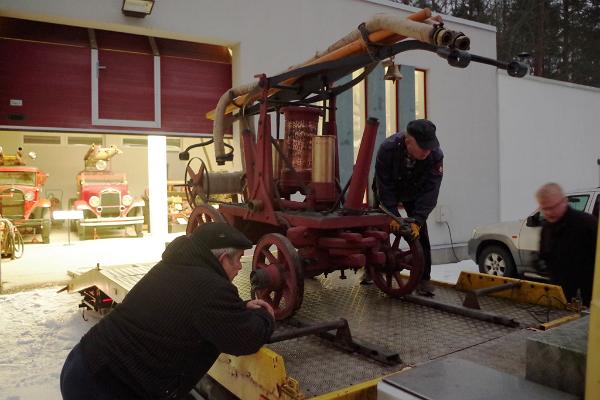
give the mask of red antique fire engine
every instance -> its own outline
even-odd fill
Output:
[[[98,147],[93,144],[84,157],[85,167],[77,176],[78,199],[73,202],[73,208],[83,211],[83,218],[77,222],[77,228],[80,239],[84,239],[90,232],[96,237],[100,232],[101,228],[109,228],[133,226],[138,237],[142,237],[143,213],[144,201],[139,197],[133,197],[129,192],[126,174],[119,172],[113,172],[110,167],[110,159],[117,154],[122,154],[121,150],[113,146],[105,148]]]
[[[15,155],[5,155],[0,146],[0,215],[10,220],[21,231],[31,231],[35,234],[41,234],[44,243],[49,243],[51,226],[50,201],[42,196],[42,190],[48,175],[36,167],[25,166],[21,147]],[[35,153],[30,153],[30,158],[35,158]]]

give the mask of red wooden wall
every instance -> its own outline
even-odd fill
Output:
[[[0,125],[85,129],[142,129],[91,125],[91,71],[91,53],[86,29],[5,18],[0,19]],[[205,118],[205,113],[214,107],[222,93],[231,87],[231,58],[225,47],[163,39],[156,39],[161,57],[161,128],[144,130],[169,132],[210,133],[213,123]],[[107,68],[99,70],[99,118],[126,120],[154,120],[154,75],[152,51],[147,37],[113,32],[95,31],[98,46],[99,64]],[[10,106],[10,99],[22,99],[22,107]]]

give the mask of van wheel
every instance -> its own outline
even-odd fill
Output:
[[[482,273],[499,276],[510,277],[516,276],[515,264],[511,254],[506,248],[498,245],[488,245],[480,253],[478,260],[479,271]]]

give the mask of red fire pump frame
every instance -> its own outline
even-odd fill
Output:
[[[436,45],[416,40],[405,40],[390,44],[370,43],[362,25],[360,29],[367,45],[367,51],[338,59],[299,67],[271,77],[262,74],[243,104],[238,104],[237,118],[242,120],[243,171],[219,173],[207,172],[203,162],[197,171],[188,163],[186,170],[186,191],[193,210],[188,223],[187,234],[191,233],[198,225],[213,221],[224,221],[236,227],[255,243],[251,279],[254,295],[273,305],[277,320],[292,316],[302,303],[304,279],[337,271],[345,278],[344,271],[366,268],[376,286],[391,297],[398,297],[411,293],[419,282],[423,269],[423,251],[418,241],[411,240],[408,234],[394,235],[389,233],[390,214],[364,203],[379,121],[371,117],[367,120],[352,176],[343,189],[339,183],[339,165],[337,151],[336,96],[364,79],[380,61],[409,50],[422,50],[432,52],[447,60],[451,66],[465,68],[472,61],[490,65],[507,70],[511,76],[523,76],[527,68],[516,62],[505,63],[472,54],[451,44]],[[244,201],[219,202],[218,210],[207,203],[197,204],[198,197],[209,200],[212,193],[240,193]],[[336,81],[362,68],[363,72],[350,82],[336,86]],[[280,114],[285,114],[286,139],[279,139]],[[233,151],[216,156],[219,164],[232,159]],[[272,137],[271,113],[276,116],[277,138]],[[249,116],[258,115],[258,128],[255,136]],[[189,149],[209,143],[192,145],[180,155],[180,159],[189,159]],[[316,127],[319,115],[323,118],[322,133],[317,135]],[[297,191],[303,196],[302,200],[294,200]]]

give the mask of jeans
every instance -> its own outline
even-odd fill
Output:
[[[68,355],[60,375],[60,390],[64,400],[97,400],[134,399],[139,398],[134,394],[123,384],[112,377],[108,371],[107,371],[96,376],[91,374],[84,359],[80,344],[77,344]]]

